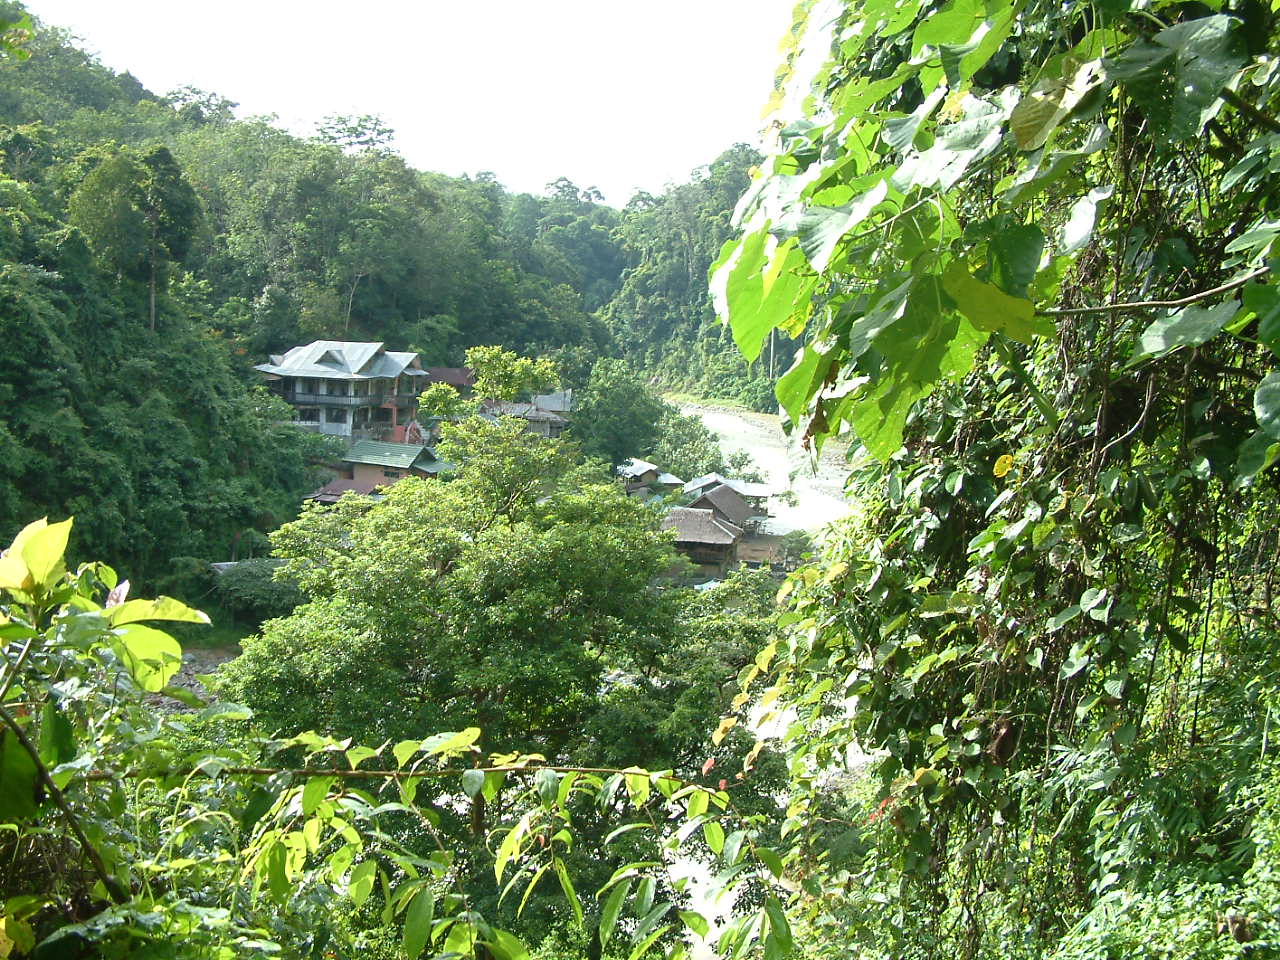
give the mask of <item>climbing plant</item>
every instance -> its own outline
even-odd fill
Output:
[[[725,246],[711,276],[719,311],[749,360],[776,330],[803,344],[775,391],[797,441],[815,450],[833,435],[852,440],[850,491],[863,509],[832,536],[822,565],[801,570],[784,588],[793,632],[768,673],[764,696],[798,711],[790,737],[796,792],[787,823],[803,888],[794,901],[815,956],[854,935],[864,956],[1162,956],[1187,942],[1196,957],[1264,949],[1275,940],[1274,847],[1253,832],[1272,811],[1270,714],[1276,691],[1276,468],[1280,445],[1280,291],[1271,272],[1277,203],[1275,11],[1260,3],[871,2],[800,5],[793,53],[779,75],[779,101],[795,88],[804,43],[830,42],[800,118],[774,124],[774,148],[737,210],[742,235]]]

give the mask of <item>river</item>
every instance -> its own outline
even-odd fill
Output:
[[[727,455],[737,451],[746,451],[753,459],[763,479],[780,491],[791,490],[797,499],[794,505],[775,500],[771,501],[771,510],[778,528],[816,531],[828,523],[850,513],[852,508],[843,496],[844,481],[849,472],[844,446],[829,442],[816,465],[813,457],[788,441],[777,416],[749,411],[682,402],[679,409],[687,415],[695,416],[719,438],[721,448]]]

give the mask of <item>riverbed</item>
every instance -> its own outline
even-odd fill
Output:
[[[790,490],[797,500],[793,506],[774,498],[769,505],[778,528],[816,532],[827,524],[850,513],[853,507],[843,497],[844,482],[849,472],[844,445],[829,442],[818,459],[791,442],[782,430],[779,416],[756,412],[687,402],[679,405],[684,414],[697,417],[717,436],[725,455],[745,450],[752,458],[762,478],[780,492]]]

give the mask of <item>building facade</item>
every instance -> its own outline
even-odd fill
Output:
[[[349,439],[403,440],[405,428],[415,417],[417,397],[429,380],[416,353],[386,351],[382,343],[331,341],[321,340],[295,348],[254,368],[266,375],[268,387],[294,408],[297,427]]]

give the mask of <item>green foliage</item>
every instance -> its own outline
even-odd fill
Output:
[[[761,160],[757,152],[739,144],[705,167],[694,171],[692,182],[671,188],[659,198],[640,193],[627,205],[618,228],[628,259],[618,292],[601,312],[621,350],[630,363],[669,389],[689,390],[710,397],[738,400],[756,409],[773,410],[774,403],[768,385],[775,371],[785,368],[792,348],[780,341],[778,354],[752,369],[728,348],[725,329],[714,323],[714,313],[705,282],[706,272],[722,244],[732,236],[731,215],[735,204],[749,184],[747,169]]]
[[[468,349],[466,356],[467,365],[475,377],[474,393],[483,400],[511,402],[523,397],[552,389],[558,384],[559,376],[554,363],[546,358],[529,358],[498,346],[483,347],[479,346]]]
[[[269,619],[286,616],[305,599],[296,586],[286,579],[274,577],[280,562],[264,558],[256,558],[241,561],[228,568],[216,578],[216,589],[220,604],[239,622],[254,627]]]
[[[743,236],[726,245],[711,275],[718,306],[748,359],[782,333],[800,346],[776,396],[806,445],[850,432],[856,439],[850,488],[861,509],[826,540],[822,560],[789,579],[789,626],[762,697],[796,709],[789,745],[795,791],[784,828],[809,879],[791,905],[808,953],[895,957],[1262,956],[1277,935],[1269,849],[1252,838],[1268,824],[1274,749],[1269,715],[1278,682],[1272,589],[1276,518],[1272,251],[1274,175],[1268,167],[1280,86],[1270,64],[1276,37],[1273,13],[1245,4],[1208,8],[952,3],[843,4],[804,118],[779,129],[775,150],[738,210]],[[870,768],[874,795],[843,807],[823,786],[849,766]]]
[[[245,642],[245,655],[227,670],[222,683],[229,697],[253,705],[269,730],[311,727],[368,741],[446,726],[479,726],[494,749],[524,747],[558,756],[590,708],[610,657],[623,657],[628,647],[662,632],[663,609],[652,602],[649,584],[671,561],[654,516],[611,484],[569,473],[569,452],[562,444],[529,434],[518,421],[471,419],[446,427],[440,455],[460,467],[453,479],[403,480],[375,507],[344,502],[336,511],[311,510],[274,536],[277,550],[312,601],[291,617],[268,623],[262,637]],[[375,714],[359,708],[361,701],[388,705]]]
[[[615,466],[633,457],[644,457],[654,446],[664,417],[669,409],[644,381],[621,360],[602,358],[593,365],[587,386],[575,394],[576,405],[570,433],[581,445],[585,454],[603,459]]]

